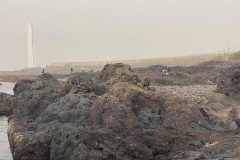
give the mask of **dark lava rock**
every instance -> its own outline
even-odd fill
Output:
[[[226,95],[230,96],[238,94],[240,94],[240,64],[236,65],[232,66],[234,67],[229,68],[229,69],[226,74],[226,77],[219,81],[219,83],[217,85],[217,91],[220,93],[222,93]]]
[[[0,116],[4,115],[5,116],[10,116],[8,115],[12,114],[13,110],[11,103],[11,101],[12,95],[11,95],[4,93],[0,93]]]
[[[206,155],[204,153],[197,151],[187,151],[185,152],[184,152],[174,157],[174,160],[201,160],[208,159]]]
[[[131,146],[126,139],[121,140],[122,142],[116,144],[119,140],[113,131],[107,127],[100,128],[95,126],[96,124],[89,123],[88,116],[91,112],[91,108],[95,105],[97,98],[107,92],[110,86],[119,81],[126,81],[135,84],[140,84],[144,87],[148,86],[150,81],[134,74],[128,65],[118,64],[116,65],[107,65],[104,69],[98,76],[103,78],[93,80],[86,75],[77,73],[70,76],[66,82],[59,81],[49,74],[43,74],[34,80],[21,80],[15,85],[14,90],[15,94],[11,100],[13,106],[15,107],[14,112],[9,119],[9,128],[8,133],[11,150],[14,159],[81,159],[85,157],[85,159],[102,159],[102,157],[115,159],[117,157],[124,157],[135,156],[134,151],[129,151],[129,149],[124,147],[119,146],[124,143],[131,148]],[[140,154],[146,158],[146,154]],[[113,72],[117,74],[112,76]],[[114,76],[118,76],[117,80]],[[138,150],[142,150],[141,146]],[[120,127],[118,130],[122,130]]]
[[[187,85],[200,84],[204,85],[208,83],[208,80],[214,83],[216,83],[216,82],[222,74],[221,74],[225,69],[227,66],[224,68],[216,66],[201,65],[193,66],[172,66],[174,67],[159,65],[154,65],[149,67],[143,68],[138,68],[134,69],[136,72],[141,74],[149,78],[153,84],[160,85],[186,86]],[[166,70],[168,71],[168,75],[164,75],[162,74],[162,70]]]
[[[197,140],[195,141],[190,141],[190,143],[189,144],[194,146],[195,147],[199,148],[203,146],[201,145],[203,145],[201,141]]]
[[[146,89],[150,83],[149,79],[143,77],[138,74],[134,73],[129,65],[119,64],[109,64],[97,75],[95,79],[79,73],[71,75],[66,81],[60,81],[48,74],[44,74],[38,77],[34,80],[23,80],[18,82],[14,89],[14,96],[11,97],[10,104],[13,108],[13,113],[9,118],[9,125],[8,134],[11,151],[13,155],[13,160],[70,160],[107,159],[111,160],[120,159],[172,159],[177,155],[185,151],[191,151],[197,149],[188,143],[197,139],[203,144],[211,140],[211,135],[217,134],[217,130],[213,130],[215,115],[211,115],[207,109],[200,105],[188,100],[169,93],[163,94],[157,92],[153,92]],[[192,157],[202,157],[198,154],[192,154]],[[198,127],[192,127],[193,124]],[[198,143],[197,146],[201,147]]]
[[[104,83],[108,86],[112,86],[114,84],[118,82],[128,82],[135,85],[139,85],[141,87],[148,87],[150,84],[150,79],[148,78],[143,77],[133,72],[130,65],[126,65],[121,63],[116,63],[118,64],[109,64],[105,65],[102,71],[96,76],[95,81],[97,83]]]
[[[235,121],[235,122],[239,129],[240,125],[240,106],[236,107],[234,107],[229,113],[229,118],[230,116],[232,120]]]

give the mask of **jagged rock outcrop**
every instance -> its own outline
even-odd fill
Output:
[[[219,82],[217,86],[217,91],[220,93],[222,93],[226,95],[230,96],[238,94],[240,94],[240,65],[236,65],[230,68],[229,69],[226,74],[226,77],[224,78],[220,81]]]
[[[237,126],[236,133],[238,133],[239,135],[240,131],[239,128],[240,130],[240,106],[236,106],[238,107],[234,107],[229,113],[229,117],[235,122]]]
[[[10,116],[8,115],[12,114],[13,109],[11,103],[11,101],[12,95],[6,94],[4,93],[0,93],[0,116],[4,115],[5,116]]]
[[[144,87],[148,87],[150,84],[150,79],[139,75],[133,72],[130,65],[126,65],[121,63],[116,63],[118,64],[109,64],[105,65],[102,71],[96,76],[95,81],[97,83],[103,83],[110,87],[114,84],[118,82],[128,82],[132,84],[137,85],[144,88]]]
[[[48,159],[55,160],[104,159],[172,159],[179,155],[179,158],[184,157],[181,153],[186,151],[190,151],[188,155],[195,157],[202,156],[196,151],[203,149],[208,143],[212,143],[212,139],[217,140],[220,133],[233,132],[237,128],[224,121],[205,106],[196,103],[190,99],[187,99],[175,94],[149,90],[150,80],[132,71],[130,65],[118,64],[108,64],[104,68],[95,78],[89,77],[82,73],[77,73],[72,75],[65,81],[60,81],[49,74],[44,74],[38,77],[34,80],[22,80],[17,83],[14,89],[14,95],[10,99],[10,106],[14,108],[13,113],[9,118],[9,126],[8,133],[11,150],[14,160],[44,160]]]
[[[91,125],[87,125],[86,117],[95,103],[97,98],[107,92],[111,85],[120,81],[124,81],[141,85],[142,87],[146,87],[150,84],[145,80],[134,80],[134,78],[141,79],[143,78],[134,74],[127,65],[119,64],[115,65],[107,65],[103,71],[99,73],[99,77],[103,76],[110,81],[101,78],[93,80],[85,75],[79,74],[74,74],[69,77],[66,82],[59,81],[49,74],[44,74],[38,77],[34,80],[22,80],[18,82],[14,88],[14,94],[12,101],[15,108],[14,113],[9,119],[9,129],[8,131],[10,144],[14,159],[79,159],[84,155],[79,155],[79,145],[85,148],[85,152],[93,150],[95,144],[84,145],[91,139],[95,140],[98,137],[105,131],[108,137],[113,139],[115,138],[110,136],[112,131],[106,128],[98,129],[90,129],[95,127]],[[87,157],[93,158],[99,152],[99,149],[90,153]],[[105,73],[105,71],[115,72],[116,76],[111,76],[112,73]],[[107,158],[110,153],[106,153]],[[118,75],[118,79],[114,78]],[[114,145],[115,141],[112,142]]]

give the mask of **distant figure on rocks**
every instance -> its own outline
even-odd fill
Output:
[[[81,70],[82,70],[83,73],[85,70],[84,66],[83,65]]]
[[[170,72],[170,68],[168,66],[167,68],[167,72],[169,75]]]
[[[44,74],[44,68],[42,71],[42,74]]]
[[[166,70],[163,69],[162,72],[162,76],[165,76],[166,74]]]
[[[169,74],[167,70],[169,69],[165,70],[164,68],[162,71],[162,76],[168,76]]]
[[[73,74],[73,68],[71,66],[71,74]]]

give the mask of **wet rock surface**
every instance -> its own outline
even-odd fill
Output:
[[[33,80],[22,80],[17,83],[14,89],[14,96],[2,95],[3,99],[0,103],[0,109],[5,104],[10,110],[8,135],[12,154],[15,160],[42,160],[49,159],[53,160],[104,159],[202,159],[231,158],[240,159],[238,127],[239,123],[239,101],[223,94],[216,92],[215,80],[211,80],[213,84],[209,82],[184,86],[172,85],[168,86],[153,82],[150,86],[151,77],[145,78],[147,74],[131,69],[130,65],[118,64],[110,64],[105,66],[103,70],[94,76],[83,73],[74,73],[64,80],[59,80],[49,74],[44,74]],[[198,74],[207,68],[198,66],[193,69]],[[219,72],[212,71],[212,77],[218,77]],[[181,72],[187,70],[180,67],[175,69]],[[184,79],[179,79],[180,84]],[[206,66],[210,68],[215,66]]]

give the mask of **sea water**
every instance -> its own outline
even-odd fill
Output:
[[[13,160],[12,155],[10,151],[9,143],[7,134],[8,124],[7,120],[8,118],[4,116],[0,116],[0,160]],[[3,92],[9,94],[13,94],[13,89],[15,84],[14,83],[2,82],[1,81],[2,85],[0,85],[0,92]]]

